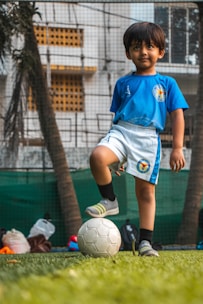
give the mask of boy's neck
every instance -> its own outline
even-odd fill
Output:
[[[152,73],[146,72],[141,72],[135,71],[134,74],[140,76],[155,76],[157,74],[156,71]]]
[[[150,68],[152,69],[142,69],[136,70],[135,74],[136,73],[138,75],[148,76],[149,75],[156,75],[156,69],[154,68]]]

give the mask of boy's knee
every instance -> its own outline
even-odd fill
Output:
[[[98,147],[96,147],[92,152],[90,156],[90,164],[97,162],[101,162],[104,158],[105,157],[103,152],[101,151],[103,150]]]
[[[150,191],[142,190],[144,191],[140,192],[139,196],[140,200],[144,202],[148,202],[150,203],[154,198],[154,193]]]
[[[137,198],[142,201],[149,202],[154,199],[155,193],[155,189],[154,185],[151,184],[147,182],[142,182],[144,183],[139,183],[139,185],[136,190],[137,194]]]

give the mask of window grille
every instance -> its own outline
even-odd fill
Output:
[[[36,26],[34,27],[36,38],[39,46],[40,45],[60,46],[71,47],[83,47],[83,29],[69,28],[46,27],[44,26]]]
[[[84,111],[84,98],[82,80],[82,76],[80,75],[55,74],[52,74],[51,78],[51,95],[52,103],[54,110],[54,111],[63,112],[80,112]],[[32,98],[30,97],[28,101],[28,106],[29,110],[34,111],[36,111],[36,105],[32,102]]]

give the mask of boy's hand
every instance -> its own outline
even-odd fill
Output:
[[[185,165],[185,160],[184,155],[182,149],[183,148],[173,148],[170,156],[170,166],[172,170],[173,171],[177,172],[181,170]]]
[[[124,170],[124,165],[123,165],[119,168],[120,169],[114,172],[117,176],[120,176],[121,175],[120,172],[124,172],[125,168]]]

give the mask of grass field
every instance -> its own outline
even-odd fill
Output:
[[[160,258],[150,257],[141,257],[135,256],[130,252],[119,252],[114,258],[88,258],[83,256],[79,253],[59,253],[37,254],[15,255],[4,255],[0,256],[0,304],[22,304],[26,303],[39,304],[45,303],[76,304],[114,304],[118,303],[127,304],[135,303],[150,304],[187,304],[185,303],[199,304],[203,302],[203,251],[194,250],[192,251],[160,251]]]

